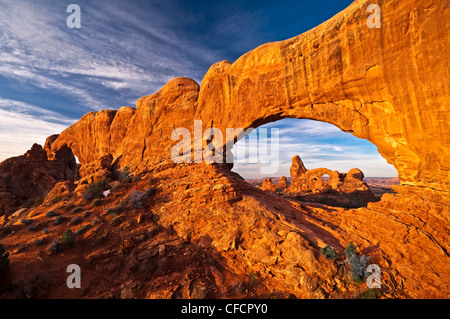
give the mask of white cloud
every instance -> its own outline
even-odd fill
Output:
[[[68,126],[63,124],[59,124],[30,115],[18,113],[2,109],[0,109],[0,162],[10,157],[20,155],[29,150],[34,143],[37,143],[43,145],[47,137],[54,134],[59,134]]]
[[[0,98],[0,162],[7,158],[25,153],[35,143],[43,145],[47,137],[54,134],[59,134],[76,120],[67,118],[56,112],[51,111],[37,106],[14,100]]]
[[[378,153],[375,146],[371,145],[368,141],[359,139],[350,134],[342,132],[339,128],[331,124],[309,120],[296,120],[290,119],[268,124],[262,127],[279,127],[280,131],[279,146],[279,163],[278,172],[269,175],[273,177],[290,175],[291,158],[295,155],[299,155],[304,163],[307,169],[324,168],[346,173],[353,168],[360,168],[367,177],[390,177],[397,176],[397,172],[393,165],[388,164],[386,160]],[[245,178],[263,178],[268,177],[261,173],[262,163],[251,164],[248,160],[249,154],[258,154],[258,144],[249,145],[248,140],[241,139],[236,147],[245,147],[245,153],[235,157],[235,162],[233,170]],[[344,146],[336,141],[345,142]]]

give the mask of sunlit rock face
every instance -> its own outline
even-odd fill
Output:
[[[382,28],[368,28],[366,8],[372,1],[356,1],[345,10],[313,29],[292,39],[263,45],[245,54],[233,63],[223,61],[211,66],[200,86],[191,79],[177,78],[170,81],[156,93],[139,99],[135,107],[89,113],[59,135],[52,137],[44,147],[48,159],[57,158],[61,151],[70,149],[81,162],[80,177],[85,179],[101,170],[114,171],[127,165],[134,174],[150,172],[160,181],[153,208],[157,215],[159,225],[174,229],[181,240],[205,243],[221,256],[222,266],[241,275],[253,271],[266,281],[267,286],[307,298],[333,297],[339,284],[337,266],[320,255],[320,247],[332,244],[341,255],[348,242],[354,241],[389,274],[389,297],[448,297],[450,277],[448,268],[449,248],[448,232],[450,177],[449,153],[450,132],[448,75],[450,62],[449,7],[445,1],[394,0],[381,2]],[[186,128],[193,134],[195,120],[202,120],[203,129],[214,127],[219,129],[255,127],[287,117],[312,119],[327,122],[377,145],[380,154],[396,167],[402,185],[395,187],[396,194],[385,194],[380,202],[368,204],[367,208],[346,210],[305,206],[252,187],[226,166],[201,164],[174,164],[170,152],[179,140],[171,138],[174,128]],[[296,159],[295,175],[307,174]],[[361,182],[359,171],[350,171],[348,177]],[[2,181],[0,187],[9,187]]]
[[[369,1],[355,1],[351,6],[317,27],[292,39],[263,45],[245,54],[233,63],[224,61],[213,65],[204,77],[201,86],[186,77],[172,80],[158,92],[138,100],[136,111],[130,108],[88,114],[60,135],[51,148],[56,149],[65,144],[69,145],[83,164],[110,153],[128,165],[142,169],[170,158],[170,148],[176,143],[170,140],[172,130],[178,127],[193,128],[193,120],[203,120],[204,129],[212,125],[224,131],[228,127],[245,129],[286,117],[306,118],[328,122],[358,137],[366,139],[378,146],[380,154],[397,168],[402,183],[410,185],[431,186],[435,189],[450,191],[448,162],[450,134],[448,116],[449,89],[446,80],[450,58],[447,53],[449,40],[444,31],[448,20],[445,16],[449,9],[443,1],[433,1],[422,4],[409,1],[392,1],[381,4],[382,28],[368,28],[366,11]]]

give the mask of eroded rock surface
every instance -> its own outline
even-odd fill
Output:
[[[56,151],[51,159],[47,159],[47,153],[40,145],[34,144],[31,149],[21,156],[10,158],[0,164],[0,215],[14,212],[20,205],[27,204],[31,205],[36,204],[41,204],[49,191],[54,187],[57,182],[66,180],[73,181],[76,173],[76,164],[75,159],[70,149],[66,147],[62,147]]]
[[[450,168],[448,164],[450,133],[448,73],[450,62],[448,28],[449,7],[445,1],[385,1],[381,3],[382,28],[367,28],[367,7],[372,1],[360,0],[316,28],[291,39],[265,44],[245,54],[233,63],[225,61],[214,64],[203,78],[201,88],[193,79],[175,78],[157,92],[138,100],[135,108],[128,107],[89,113],[58,136],[49,137],[43,151],[37,146],[26,156],[7,160],[1,164],[1,203],[19,204],[41,186],[40,192],[49,191],[58,180],[69,180],[75,176],[69,150],[81,160],[80,177],[92,182],[96,173],[100,176],[128,166],[134,174],[151,174],[160,181],[151,212],[141,213],[138,223],[164,227],[164,248],[158,249],[158,254],[164,255],[166,244],[175,241],[174,256],[180,256],[177,265],[194,259],[196,246],[206,247],[207,253],[219,260],[212,269],[202,269],[204,282],[193,282],[192,276],[175,267],[178,275],[162,276],[157,289],[129,284],[120,288],[124,296],[134,296],[140,289],[145,292],[138,296],[167,297],[199,296],[205,287],[213,283],[224,289],[229,269],[237,276],[254,272],[266,287],[275,288],[299,297],[316,298],[339,296],[344,289],[353,289],[339,279],[337,265],[319,254],[321,246],[332,245],[340,255],[348,242],[353,241],[383,269],[385,286],[389,297],[449,297],[449,245]],[[194,120],[200,120],[204,129],[214,127],[226,133],[226,128],[250,128],[287,117],[325,121],[375,144],[381,155],[397,168],[402,185],[395,187],[396,194],[385,194],[379,202],[354,210],[302,203],[263,192],[245,182],[225,166],[198,164],[174,164],[171,158],[173,147],[181,138],[172,132],[177,128],[187,128],[194,135]],[[97,275],[107,268],[124,280],[141,281],[140,273],[131,278],[143,250],[152,250],[161,243],[146,238],[136,249],[136,255],[115,259],[107,252],[99,255]],[[328,170],[330,188],[364,188],[361,171],[351,170],[345,177]],[[15,255],[12,265],[32,265],[37,261],[33,254]],[[319,172],[308,171],[296,160],[295,178],[308,178]],[[107,222],[116,225],[129,222],[128,232],[133,228],[132,216],[124,215]],[[111,226],[105,227],[110,231],[112,251],[123,239]],[[6,248],[20,248],[19,237],[9,236]],[[37,218],[44,214],[44,206],[25,213]],[[92,209],[80,196],[72,200],[86,209]],[[19,224],[6,225],[24,234],[28,229]],[[198,152],[193,137],[184,147]],[[234,144],[235,136],[229,141],[214,140],[216,144]],[[70,198],[57,208],[69,210]],[[166,255],[157,260],[164,266],[169,262]],[[102,296],[108,296],[109,286],[105,284]],[[125,264],[130,272],[116,272]],[[107,276],[104,282],[114,282],[115,277]],[[189,278],[188,282],[175,286],[183,278]],[[93,231],[85,238],[97,238]],[[119,191],[117,197],[129,195]],[[195,262],[191,269],[200,268]]]

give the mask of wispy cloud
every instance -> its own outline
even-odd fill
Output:
[[[360,168],[366,176],[377,177],[386,177],[397,176],[397,170],[385,160],[378,152],[377,147],[366,140],[359,139],[349,133],[345,133],[335,126],[331,124],[309,120],[286,119],[281,121],[267,124],[261,127],[269,129],[279,128],[279,139],[278,144],[279,154],[273,158],[279,161],[278,171],[269,176],[289,176],[292,156],[299,155],[308,169],[327,168],[341,172],[346,172],[353,168]],[[261,162],[253,163],[249,160],[250,155],[258,154],[258,144],[251,144],[247,138],[240,140],[235,147],[246,150],[235,157],[234,170],[246,178],[262,178],[267,177],[260,169],[265,166]],[[269,139],[262,138],[262,143],[277,141]],[[256,134],[257,130],[251,134]]]
[[[58,134],[64,130],[67,126],[73,124],[75,120],[62,117],[57,113],[32,105],[17,101],[4,99],[0,99],[0,162],[7,158],[25,153],[35,143],[43,145],[47,137],[54,134]]]

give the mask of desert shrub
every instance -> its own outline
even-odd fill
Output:
[[[130,169],[127,165],[123,170],[119,172],[119,180],[122,184],[126,183],[130,183],[132,181],[132,177],[130,171]]]
[[[85,233],[89,227],[89,225],[84,225],[84,226],[77,230],[76,229],[75,235],[81,235]]]
[[[359,283],[365,282],[364,281],[366,277],[366,264],[367,262],[370,258],[370,256],[361,255],[359,256],[355,255],[349,259],[351,267],[352,278],[354,282]]]
[[[253,285],[258,283],[259,281],[256,275],[252,270],[248,275],[250,283],[253,284]]]
[[[52,204],[56,204],[57,203],[60,201],[61,201],[62,197],[61,195],[59,195],[55,196],[55,197],[51,199],[50,203]]]
[[[350,259],[351,257],[356,255],[356,248],[355,246],[351,241],[347,247],[346,247],[344,251],[347,258]]]
[[[84,209],[80,206],[76,206],[78,207],[73,208],[72,213],[75,214],[82,211]]]
[[[48,228],[45,228],[43,231],[44,234],[48,234],[49,231]]]
[[[125,220],[124,216],[118,216],[114,218],[111,221],[111,225],[114,226],[118,226],[123,223],[124,219]]]
[[[31,207],[35,207],[40,206],[43,202],[44,200],[42,196],[37,196],[34,200],[32,204],[31,203]]]
[[[58,212],[51,210],[47,212],[46,215],[48,217],[55,217],[60,215]]]
[[[55,219],[54,224],[55,225],[60,225],[66,218],[63,216],[59,216]]]
[[[72,246],[74,242],[74,236],[71,230],[66,230],[62,235],[60,241],[63,246],[68,247]]]
[[[104,243],[105,239],[106,241],[107,232],[102,228],[98,230],[95,236],[95,244],[99,245]]]
[[[146,197],[146,195],[145,193],[138,190],[133,190],[128,197],[128,199],[131,205],[136,209],[141,209],[143,205],[143,203]]]
[[[28,229],[30,229],[28,230],[34,232],[39,230],[39,227],[37,225],[33,224],[31,225],[30,225]]]
[[[336,256],[336,253],[334,249],[329,245],[326,246],[320,249],[320,253],[326,258],[330,260],[335,260]]]
[[[47,250],[49,254],[55,254],[61,251],[61,247],[60,243],[56,240],[55,240],[48,246]]]
[[[21,218],[21,223],[28,226],[32,224],[33,222],[33,220],[29,219],[25,219],[24,217],[22,220]]]
[[[361,299],[377,299],[381,298],[381,293],[376,289],[367,289],[361,293],[360,296]]]
[[[23,244],[20,246],[12,253],[17,254],[18,254],[25,250],[26,250],[27,246],[26,244]]]
[[[103,191],[104,191],[110,188],[110,184],[111,180],[104,178],[102,179],[97,182],[97,186],[101,188],[102,190]]]
[[[91,206],[95,207],[99,205],[101,203],[101,199],[99,198],[97,198],[93,200],[91,204]]]
[[[69,225],[77,225],[81,223],[82,221],[81,217],[77,216],[75,216],[69,221]]]
[[[36,246],[40,246],[45,242],[45,238],[36,238],[34,242]]]
[[[126,208],[128,204],[129,200],[128,199],[124,199],[126,200],[123,200],[113,208],[107,208],[105,212],[106,215],[112,214],[113,216],[117,216],[121,214]]]
[[[95,183],[91,183],[83,194],[82,193],[83,197],[87,200],[90,200],[98,198],[103,198],[103,190],[99,185]]]
[[[6,275],[9,269],[9,262],[10,264],[9,257],[9,253],[7,252],[2,244],[0,244],[0,280],[2,280]]]

